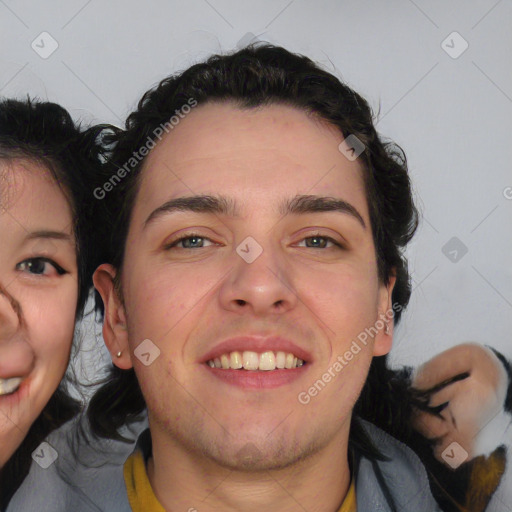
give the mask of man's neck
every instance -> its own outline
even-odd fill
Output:
[[[147,469],[149,480],[157,498],[166,510],[178,510],[208,512],[220,509],[227,512],[243,510],[247,512],[264,510],[270,512],[276,511],[283,512],[302,510],[310,512],[337,512],[347,493],[351,479],[348,461],[348,432],[340,436],[327,446],[303,460],[283,469],[266,470],[258,472],[239,471],[226,468],[203,456],[194,454],[171,442],[160,443],[157,436],[153,436],[153,456],[148,460]]]

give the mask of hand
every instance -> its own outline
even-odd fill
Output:
[[[434,455],[441,463],[448,464],[441,456],[446,447],[455,441],[468,453],[468,460],[481,454],[489,448],[493,449],[499,445],[500,439],[496,437],[495,426],[498,421],[502,434],[506,426],[501,419],[508,386],[508,375],[502,363],[491,349],[477,344],[469,343],[456,346],[441,353],[417,369],[413,376],[412,387],[424,394],[427,407],[423,409],[416,408],[413,417],[413,427],[427,438],[435,441]]]

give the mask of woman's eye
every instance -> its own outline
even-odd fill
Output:
[[[334,246],[340,246],[340,244],[330,237],[316,235],[314,236],[306,237],[297,245],[304,246],[310,248],[318,248],[322,249]]]
[[[48,276],[57,275],[62,275],[66,273],[64,269],[56,263],[46,258],[30,258],[19,263],[16,267],[17,270],[28,273],[34,275]]]
[[[213,244],[213,242],[208,238],[195,235],[188,235],[190,236],[183,237],[173,242],[166,247],[171,248],[176,247],[186,249],[192,249],[205,247]]]

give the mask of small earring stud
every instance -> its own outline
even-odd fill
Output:
[[[389,335],[390,333],[390,329],[389,324],[390,323],[386,322],[385,327],[385,331],[384,331],[386,335]]]
[[[122,354],[122,351],[118,351],[116,355],[117,358],[120,358]]]

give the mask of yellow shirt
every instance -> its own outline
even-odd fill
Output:
[[[137,451],[129,457],[124,465],[124,478],[128,496],[129,502],[133,512],[165,512],[165,510],[157,499],[152,489],[148,478],[142,453]],[[345,499],[338,512],[357,512],[354,481],[352,481]]]

